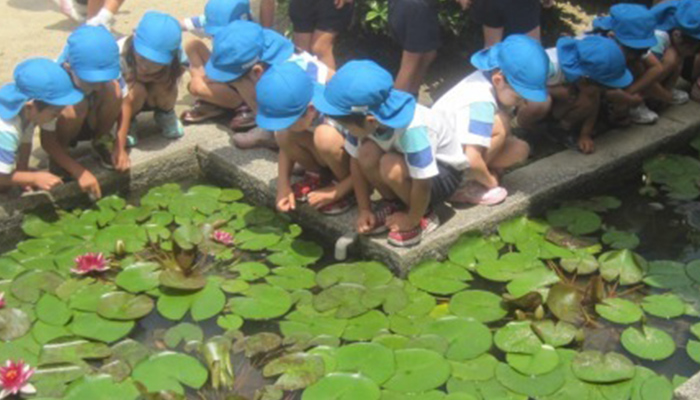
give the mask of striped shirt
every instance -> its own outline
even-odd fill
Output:
[[[19,149],[22,144],[31,144],[33,136],[35,125],[25,122],[19,115],[9,120],[0,119],[0,174],[9,175],[16,169],[16,156]]]

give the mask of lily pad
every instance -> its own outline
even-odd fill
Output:
[[[317,355],[302,353],[294,353],[285,355],[272,361],[263,368],[263,375],[266,377],[281,375],[275,383],[275,387],[287,391],[299,390],[307,387],[313,384],[323,377],[325,369],[323,358]]]
[[[140,251],[144,249],[148,241],[148,238],[145,229],[135,224],[127,224],[123,225],[115,225],[109,226],[97,233],[94,240],[97,250],[104,253],[116,253],[118,243],[123,243],[125,251],[132,253]]]
[[[686,349],[688,356],[694,361],[699,364],[700,364],[700,341],[693,340],[689,340],[687,344]]]
[[[676,346],[672,337],[666,333],[659,329],[648,326],[643,326],[641,330],[631,327],[627,328],[621,335],[621,343],[629,352],[643,359],[657,361],[665,359],[671,356],[675,352]]]
[[[530,321],[522,321],[520,322],[511,322],[497,331],[494,337],[494,342],[499,349],[507,353],[518,353],[533,354],[541,350],[542,343],[532,329]]]
[[[460,237],[456,243],[450,248],[448,257],[451,262],[471,270],[475,269],[477,261],[481,262],[489,260],[496,260],[498,257],[498,252],[503,242],[489,238],[486,238],[481,235],[468,234]]]
[[[156,263],[148,262],[138,262],[125,267],[116,277],[115,282],[118,286],[132,293],[146,292],[155,288],[159,285],[160,266]]]
[[[220,313],[226,304],[226,297],[220,288],[220,278],[209,277],[205,288],[197,292],[188,292],[167,290],[162,292],[157,301],[157,308],[160,314],[166,318],[174,321],[178,321],[182,319],[188,311],[191,311],[192,318],[196,321],[202,321],[213,317]]]
[[[271,352],[279,348],[282,344],[282,338],[276,334],[268,332],[262,332],[257,334],[241,338],[236,340],[233,347],[233,351],[236,353],[243,352],[248,359],[258,355]]]
[[[143,384],[149,392],[171,391],[178,394],[183,395],[185,391],[182,385],[195,389],[200,389],[206,382],[209,375],[207,369],[196,359],[190,356],[184,354],[171,352],[163,352],[152,356],[138,364],[134,369],[132,375],[133,379]]]
[[[687,264],[685,267],[686,272],[689,277],[696,283],[700,283],[700,260],[694,260]]]
[[[108,319],[125,321],[138,319],[147,315],[153,310],[154,306],[153,300],[149,297],[145,295],[135,295],[124,292],[112,292],[106,294],[101,297],[97,307],[97,313],[101,316]]]
[[[327,288],[338,283],[350,283],[360,285],[369,288],[377,286],[385,285],[391,281],[393,275],[389,269],[383,264],[376,262],[360,262],[356,263],[351,263],[335,264],[325,268],[317,273],[316,280],[318,284],[321,288]]]
[[[235,243],[240,249],[252,251],[261,251],[273,246],[279,242],[282,238],[281,234],[276,229],[260,227],[250,227],[252,228],[245,229],[239,232],[235,237]]]
[[[559,209],[550,211],[547,214],[548,221],[552,226],[565,228],[574,235],[583,235],[595,232],[599,229],[602,224],[600,217],[594,212],[582,208],[574,207],[563,207]]]
[[[235,297],[228,302],[232,312],[248,320],[266,320],[279,317],[287,313],[292,305],[291,296],[283,289],[265,284],[252,285],[245,293],[245,297]]]
[[[472,279],[471,274],[466,270],[454,264],[448,263],[442,263],[435,261],[428,261],[415,266],[411,271],[408,276],[409,281],[418,288],[434,294],[445,295],[455,293],[468,287],[465,282]]]
[[[217,318],[217,325],[223,329],[229,331],[233,331],[237,330],[244,324],[244,320],[240,316],[233,314],[225,314],[227,315],[222,315]]]
[[[572,369],[575,376],[580,379],[586,382],[597,383],[611,383],[623,381],[633,378],[635,374],[635,369],[633,364],[625,357],[616,353],[610,353],[604,354],[597,351],[586,351],[577,354],[572,363]]]
[[[668,289],[672,289],[686,287],[692,284],[686,273],[686,266],[680,262],[661,260],[659,261],[653,261],[649,263],[649,270],[644,279],[644,283],[657,288]]]
[[[621,324],[631,324],[637,322],[642,319],[643,315],[642,309],[637,305],[631,301],[620,298],[609,298],[602,301],[602,303],[595,306],[596,312],[601,316],[609,321]]]
[[[230,270],[239,274],[238,280],[239,279],[246,281],[255,281],[268,275],[269,273],[269,268],[264,264],[257,262],[245,262],[243,263],[237,264],[231,267]]]
[[[197,341],[201,342],[203,340],[204,336],[202,329],[198,326],[190,323],[181,323],[169,329],[168,329],[164,337],[165,344],[170,348],[175,348],[183,342],[186,343],[192,341]]]
[[[129,380],[119,383],[115,382],[111,376],[103,374],[98,375],[86,375],[81,379],[74,382],[69,386],[63,399],[66,400],[81,400],[85,399],[98,400],[109,400],[117,398],[121,400],[134,400],[139,398],[140,394],[133,382]]]
[[[302,400],[355,400],[359,399],[366,400],[379,400],[381,395],[379,387],[370,379],[357,374],[341,373],[332,373],[327,375],[319,381],[305,390],[302,396]]]
[[[348,341],[369,341],[381,331],[388,329],[389,324],[388,320],[384,314],[376,310],[371,310],[364,314],[348,320],[348,323],[343,333],[342,338]]]
[[[584,320],[582,305],[583,296],[575,286],[559,283],[552,286],[547,297],[546,304],[550,310],[559,320],[574,324],[578,324]]]
[[[452,377],[463,380],[478,381],[486,381],[495,377],[495,369],[499,362],[495,357],[490,354],[486,353],[474,359],[459,362],[451,361],[452,369]]]
[[[536,398],[553,394],[563,386],[565,382],[565,374],[562,368],[557,368],[545,374],[534,376],[527,376],[520,373],[507,364],[499,364],[496,369],[496,378],[504,387],[514,392]]]
[[[619,279],[620,285],[630,285],[638,283],[642,280],[644,272],[647,270],[647,263],[641,256],[629,250],[617,250],[605,253],[599,257],[600,269],[602,277],[607,281],[611,282]]]
[[[75,310],[91,312],[96,312],[101,296],[116,289],[114,285],[110,283],[104,283],[100,281],[94,281],[88,285],[76,285],[76,291],[71,295],[62,296],[64,299],[66,296],[70,299],[69,303],[69,307]],[[58,291],[57,289],[57,294],[61,296]]]
[[[68,363],[80,364],[84,360],[97,360],[104,359],[112,355],[112,350],[105,343],[91,342],[84,340],[72,340],[64,342],[58,342],[45,345],[42,349],[39,361],[41,365]]]
[[[81,337],[100,341],[108,343],[114,342],[125,337],[130,333],[134,326],[134,321],[114,321],[103,318],[96,314],[92,313],[88,313],[76,312],[72,321],[68,326],[69,330],[74,334]]]
[[[560,321],[555,324],[552,320],[545,320],[543,321],[537,321],[532,324],[532,330],[544,343],[556,347],[562,347],[568,345],[575,339],[577,332],[577,328],[573,325],[566,322]]]
[[[535,256],[527,254],[515,252],[507,253],[497,260],[482,262],[477,265],[477,273],[485,279],[498,282],[508,282],[529,271],[535,269],[546,269],[543,263]]]
[[[238,294],[243,293],[250,288],[250,284],[244,280],[238,279],[230,279],[223,282],[220,287],[224,292],[232,294]]]
[[[361,300],[365,295],[367,289],[363,286],[351,283],[339,283],[324,290],[313,298],[313,304],[317,311],[323,312],[335,309],[335,318],[352,318],[363,314],[368,311],[369,307],[362,302]]]
[[[437,335],[446,339],[449,345],[445,355],[448,360],[461,361],[475,358],[487,352],[492,347],[492,336],[490,330],[482,323],[471,319],[449,316],[437,320],[427,325],[423,333],[429,335]]]
[[[382,386],[392,391],[403,393],[420,393],[440,387],[447,381],[450,376],[451,370],[450,364],[439,354],[430,350],[420,349],[405,349],[395,351],[396,363],[396,373]]]
[[[267,257],[268,261],[277,266],[290,267],[302,267],[310,265],[319,260],[323,255],[323,248],[316,243],[299,239],[295,239],[284,249],[276,252]]]
[[[5,341],[10,341],[22,337],[29,331],[32,322],[26,313],[20,309],[12,308],[2,308],[0,311],[0,340]]]
[[[644,382],[641,389],[642,400],[671,400],[673,397],[673,387],[666,377],[660,376],[654,376]]]
[[[576,273],[579,275],[586,275],[591,274],[599,269],[599,264],[597,259],[592,254],[584,253],[576,253],[575,257],[562,259],[560,262],[561,267],[566,271],[570,273]]]
[[[204,288],[207,284],[207,280],[205,276],[197,272],[187,275],[181,271],[170,269],[161,272],[158,278],[161,285],[167,288],[187,290],[196,290]]]
[[[36,303],[44,292],[50,293],[54,293],[56,289],[64,280],[58,273],[51,271],[29,270],[21,273],[14,278],[12,282],[11,289],[12,295],[23,302]]]
[[[684,314],[686,309],[685,303],[677,296],[670,293],[659,295],[651,295],[644,298],[642,302],[642,307],[644,311],[654,316],[671,319],[678,317]]]
[[[317,313],[309,313],[296,310],[287,315],[285,321],[280,322],[280,327],[281,331],[285,337],[290,337],[298,335],[307,335],[311,337],[316,337],[324,335],[336,337],[340,337],[343,333],[348,323],[346,319],[337,319],[329,316],[325,316]]]
[[[559,356],[554,347],[547,345],[543,345],[539,350],[532,354],[508,353],[506,355],[506,359],[508,364],[519,373],[529,376],[536,376],[546,374],[554,370],[559,364]]]
[[[310,289],[316,286],[315,277],[315,271],[305,268],[292,266],[290,267],[279,267],[272,270],[272,275],[266,276],[265,280],[271,285],[287,290],[292,291],[300,289]]]
[[[450,301],[449,308],[452,313],[457,316],[473,318],[477,320],[485,323],[497,321],[503,318],[507,315],[507,311],[502,305],[502,299],[498,296],[488,291],[474,290],[470,290],[455,294]]]
[[[602,241],[606,244],[615,249],[628,249],[633,250],[639,245],[640,241],[638,237],[635,233],[629,232],[620,231],[613,229],[609,229],[602,237]]]
[[[536,290],[556,283],[560,281],[559,276],[552,270],[545,268],[536,268],[527,271],[515,277],[507,286],[508,291],[513,297],[518,298]]]
[[[356,372],[371,379],[380,386],[394,375],[396,365],[393,351],[381,345],[373,343],[356,343],[339,348],[336,353],[337,365],[336,370],[342,372]]]
[[[45,293],[37,303],[35,309],[37,318],[41,321],[48,324],[58,326],[63,326],[69,321],[72,316],[72,312],[69,308],[68,305],[55,296],[47,293]]]

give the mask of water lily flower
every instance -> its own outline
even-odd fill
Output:
[[[79,275],[84,275],[88,274],[92,272],[102,272],[108,270],[109,268],[108,262],[102,253],[87,253],[75,259],[76,266],[70,271]]]
[[[213,232],[212,237],[213,240],[218,243],[227,246],[229,246],[233,244],[233,235],[225,231],[221,230],[217,230]]]
[[[0,309],[4,308],[6,303],[4,297],[5,293],[4,292],[0,292]]]
[[[0,367],[0,400],[11,395],[24,394],[33,394],[37,392],[33,385],[28,382],[30,378],[34,373],[35,369],[21,361],[16,362],[8,360],[4,367]]]

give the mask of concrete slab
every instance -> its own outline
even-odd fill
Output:
[[[687,381],[682,385],[675,390],[673,400],[696,400],[700,399],[700,374],[696,374]]]

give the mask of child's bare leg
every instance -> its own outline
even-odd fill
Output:
[[[104,6],[105,4],[105,0],[89,0],[87,6],[87,17],[90,18],[94,17]]]
[[[313,33],[311,32],[305,33],[307,32],[294,32],[293,37],[293,42],[295,46],[307,52],[312,53],[313,39]]]
[[[397,197],[390,187],[384,181],[380,173],[380,162],[385,152],[375,143],[370,140],[365,140],[360,146],[358,150],[358,156],[357,160],[363,174],[372,187],[376,188],[385,199],[394,199]]]
[[[56,132],[47,132],[48,135],[54,135],[56,142],[60,145],[62,149],[67,151],[70,142],[78,136],[88,116],[88,100],[83,100],[82,102],[74,106],[65,107],[58,119],[56,125]],[[60,163],[61,167],[66,167]]]
[[[395,84],[395,88],[414,94],[418,94],[420,87],[423,82],[429,68],[438,53],[435,51],[424,53],[416,53],[403,51],[402,55],[401,66],[396,78]]]
[[[239,107],[242,103],[242,99],[238,92],[228,85],[224,83],[216,82],[207,79],[205,71],[205,66],[211,55],[210,50],[202,40],[198,39],[194,39],[187,43],[185,50],[188,56],[190,63],[190,72],[191,80],[188,86],[189,92],[194,96],[204,101],[218,106],[223,108],[232,109]]]
[[[178,94],[178,88],[176,84],[157,83],[148,84],[147,104],[154,109],[167,112],[173,110],[175,106]]]
[[[393,193],[401,199],[404,204],[410,205],[412,180],[410,178],[409,172],[403,156],[395,153],[385,153],[381,158],[379,172],[383,182],[390,188]]]
[[[110,134],[118,119],[121,112],[122,102],[122,91],[117,81],[107,82],[100,91],[94,113],[88,114],[88,121],[95,130],[95,134],[99,137]],[[94,116],[94,122],[92,119]]]
[[[323,124],[317,127],[313,136],[313,146],[318,157],[324,165],[331,169],[335,178],[339,182],[348,177],[350,173],[349,164],[349,157],[347,153],[344,149],[345,138],[336,129],[331,126]]]
[[[335,38],[338,33],[316,30],[313,34],[311,52],[317,56],[322,62],[332,70],[337,69],[333,52]]]
[[[499,173],[508,168],[523,162],[528,158],[530,151],[530,147],[527,142],[515,137],[516,136],[508,135],[500,152],[487,160],[490,169],[495,170],[493,171]]]
[[[281,151],[285,152],[289,159],[300,164],[308,171],[318,172],[322,169],[322,165],[314,151],[314,135],[310,132],[295,132],[284,131],[275,133],[275,138]]]

